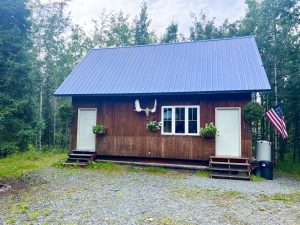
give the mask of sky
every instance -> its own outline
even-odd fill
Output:
[[[216,24],[221,24],[227,17],[231,23],[232,22],[241,18],[244,16],[246,7],[244,0],[148,0],[148,12],[151,19],[150,29],[154,31],[160,36],[164,33],[166,28],[173,20],[179,24],[179,31],[187,35],[189,34],[189,28],[192,23],[191,12],[195,13],[196,15],[203,11],[211,18],[215,17]],[[139,14],[142,0],[72,0],[69,4],[69,9],[71,13],[72,20],[86,29],[87,31],[92,28],[91,19],[99,16],[104,9],[108,12],[113,11],[117,12],[121,10],[133,17]]]

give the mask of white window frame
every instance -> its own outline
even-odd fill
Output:
[[[162,106],[161,109],[161,125],[162,123],[161,130],[161,134],[164,135],[168,135],[195,136],[199,136],[200,128],[200,106],[198,105],[178,105],[174,106]],[[185,108],[185,133],[175,133],[175,108]],[[188,109],[191,108],[196,108],[197,110],[197,133],[188,133],[188,121],[189,123],[188,116]],[[172,117],[171,128],[172,132],[168,133],[164,132],[164,109],[166,109],[167,108],[171,108],[172,110]]]

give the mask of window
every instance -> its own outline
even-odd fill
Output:
[[[200,116],[200,107],[198,106],[163,106],[162,109],[162,134],[187,135],[198,135],[199,133]]]

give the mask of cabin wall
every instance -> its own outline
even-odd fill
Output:
[[[74,113],[73,114],[71,136],[71,149],[76,149],[77,131],[77,118],[78,108],[97,108],[97,123],[103,123],[107,125],[109,129],[107,136],[97,136],[96,145],[97,155],[144,157],[197,160],[208,160],[210,155],[215,155],[215,139],[203,139],[198,136],[189,136],[181,135],[171,136],[163,135],[159,132],[153,132],[145,130],[147,118],[144,112],[138,113],[134,111],[134,102],[137,97],[131,97],[117,96],[115,97],[73,97],[72,101]],[[153,120],[161,121],[161,106],[190,105],[200,105],[200,127],[204,126],[205,123],[210,122],[215,123],[215,107],[242,107],[252,98],[250,93],[244,94],[221,94],[189,95],[143,96],[138,97],[142,108],[153,107],[154,99],[157,98],[157,112],[148,116],[148,121]],[[248,125],[242,117],[241,124],[241,141],[242,157],[251,157],[251,133]]]

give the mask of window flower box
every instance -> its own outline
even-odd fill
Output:
[[[200,136],[203,138],[211,139],[215,138],[216,132],[217,134],[217,129],[212,122],[210,123],[206,123],[204,127],[200,128]]]

